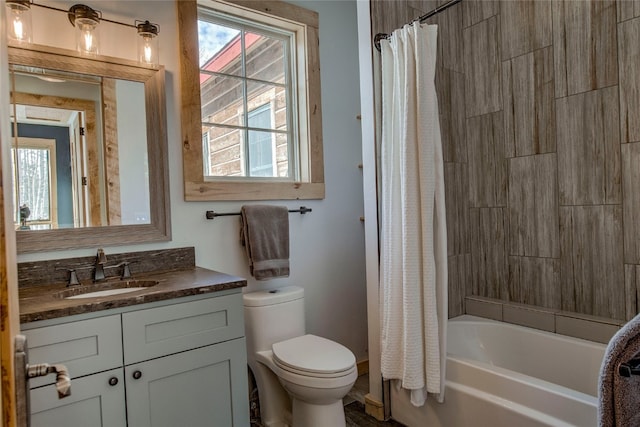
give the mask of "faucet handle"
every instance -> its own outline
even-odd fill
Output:
[[[80,285],[80,283],[77,276],[76,271],[75,269],[68,269],[69,275],[69,280],[67,284],[67,287],[73,286]]]
[[[122,262],[120,265],[123,267],[121,277],[121,279],[128,279],[132,277],[129,265],[131,264],[128,262]]]

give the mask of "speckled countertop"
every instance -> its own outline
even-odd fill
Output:
[[[158,281],[156,285],[140,290],[109,296],[89,298],[63,299],[69,295],[69,289],[79,289],[90,292],[111,287],[112,280],[89,285],[80,285],[76,288],[67,288],[64,283],[44,286],[31,286],[19,289],[20,322],[24,323],[68,316],[165,300],[181,297],[209,293],[243,287],[247,284],[245,279],[198,267],[193,267],[188,269],[159,273],[155,274],[151,273],[129,279],[133,281]],[[135,287],[135,282],[130,285]]]

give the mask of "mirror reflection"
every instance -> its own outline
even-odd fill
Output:
[[[142,224],[150,224],[149,166],[147,151],[147,137],[144,83],[139,82],[15,65],[11,65],[12,168],[14,203],[14,221],[18,230],[33,230]]]

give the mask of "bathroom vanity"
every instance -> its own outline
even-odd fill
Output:
[[[196,267],[190,269],[146,276],[144,280],[156,280],[158,284],[149,288],[124,294],[93,298],[63,299],[58,296],[65,285],[30,287],[20,292],[22,331],[28,341],[30,363],[66,364],[71,377],[71,395],[58,400],[53,376],[31,379],[29,383],[31,426],[88,425],[107,426],[249,426],[246,353],[241,289],[247,282],[243,279]]]

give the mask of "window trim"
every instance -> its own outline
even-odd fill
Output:
[[[197,0],[177,1],[181,59],[180,63],[182,90],[182,131],[184,196],[186,201],[310,199],[323,199],[325,195],[322,135],[318,26],[318,13],[280,1],[234,0],[230,1],[210,0],[200,0],[201,4],[227,12],[232,8],[235,14],[242,15],[242,9],[267,16],[274,16],[295,22],[303,25],[306,44],[306,56],[302,56],[306,74],[306,84],[304,90],[298,87],[299,99],[304,99],[307,106],[306,129],[298,130],[306,135],[307,144],[301,143],[299,148],[298,161],[305,164],[300,168],[308,171],[308,176],[304,176],[298,181],[268,181],[245,178],[241,180],[205,180],[203,168],[203,157],[199,76],[197,20]],[[297,52],[299,58],[303,52]]]

